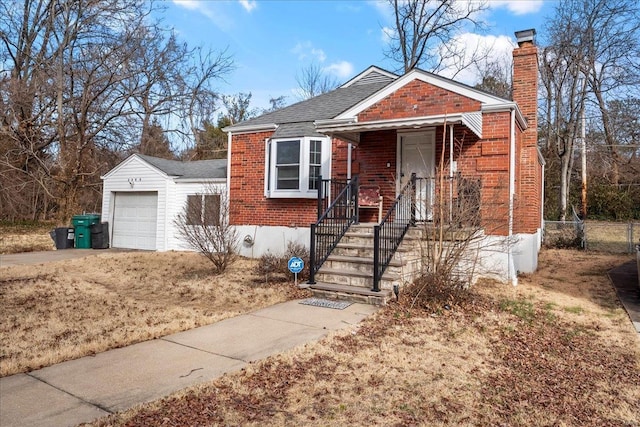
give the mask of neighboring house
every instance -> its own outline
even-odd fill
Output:
[[[514,50],[513,100],[503,99],[449,79],[416,69],[399,76],[376,67],[370,67],[336,90],[226,128],[228,133],[230,221],[244,238],[241,254],[256,257],[268,251],[283,252],[289,240],[311,246],[314,267],[333,258],[332,267],[324,266],[318,271],[341,292],[352,293],[344,285],[370,286],[372,274],[370,266],[351,270],[368,270],[366,277],[353,278],[345,261],[369,265],[373,255],[356,255],[346,252],[332,253],[333,248],[351,249],[373,245],[372,241],[344,243],[343,238],[363,233],[363,228],[353,228],[354,218],[345,218],[332,211],[317,225],[312,237],[311,227],[340,190],[339,181],[357,181],[381,193],[384,213],[390,209],[408,179],[415,173],[420,184],[413,199],[419,204],[414,213],[419,221],[429,221],[434,217],[430,205],[434,195],[434,179],[442,174],[451,181],[474,183],[478,190],[477,200],[486,239],[498,244],[483,253],[484,264],[503,281],[517,283],[517,272],[533,272],[537,267],[537,257],[541,242],[544,161],[537,148],[537,49],[534,42],[535,29],[516,33],[518,47]],[[317,175],[334,180],[328,196],[318,202]],[[361,222],[377,221],[377,210],[359,211]],[[396,211],[390,214],[390,222],[409,221]],[[450,197],[453,205],[462,199],[452,185]],[[340,203],[352,207],[357,201],[351,195]],[[383,288],[390,288],[400,276],[391,276]],[[384,268],[374,280],[384,279]],[[444,168],[437,167],[444,155]]]
[[[202,217],[189,219],[194,222],[203,221],[208,224],[215,225],[219,223],[221,197],[226,193],[227,159],[184,162],[159,158],[138,154],[133,154],[103,176],[102,221],[108,221],[110,225],[110,241],[112,247],[165,251],[189,249],[181,239],[174,224],[175,217],[184,212],[187,203],[202,207]]]

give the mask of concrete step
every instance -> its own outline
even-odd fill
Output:
[[[338,268],[333,268],[323,265],[316,274],[316,280],[322,282],[357,287],[368,288],[372,288],[373,284],[373,273],[350,269]],[[381,279],[380,287],[384,289],[392,289],[394,283],[399,283],[401,279],[401,275],[386,270]]]
[[[386,305],[393,297],[392,291],[387,289],[383,289],[379,292],[375,292],[367,288],[357,287],[321,282],[317,282],[313,285],[310,285],[310,289],[316,297],[320,298],[349,301],[368,304],[382,306]]]

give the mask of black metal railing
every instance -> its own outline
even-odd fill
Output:
[[[357,177],[345,182],[341,190],[337,192],[333,199],[319,216],[317,222],[311,225],[311,231],[309,271],[310,273],[309,284],[315,284],[315,275],[351,225],[357,221],[357,203],[358,181]],[[325,199],[330,199],[323,195],[323,191],[333,184],[318,177],[318,210],[322,207]],[[336,180],[336,191],[341,183]]]
[[[321,217],[324,212],[326,212],[331,204],[335,200],[333,197],[340,194],[343,190],[349,184],[349,180],[345,179],[324,179],[320,176],[316,184],[316,188],[319,188],[317,203],[317,220]]]
[[[417,182],[416,175],[412,174],[410,180],[401,190],[394,203],[383,218],[380,224],[374,226],[374,249],[373,272],[373,286],[372,290],[376,292],[380,292],[380,281],[382,276],[389,265],[398,247],[402,241],[409,227],[416,224],[416,186]]]

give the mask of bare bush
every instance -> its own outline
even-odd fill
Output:
[[[287,247],[283,253],[273,253],[269,252],[264,254],[260,257],[260,261],[255,268],[254,273],[265,277],[265,282],[268,283],[271,281],[276,282],[283,282],[289,280],[292,273],[288,270],[288,260],[292,257],[300,257],[305,263],[304,269],[298,274],[298,280],[306,280],[309,276],[309,249],[302,244],[289,241]]]
[[[418,185],[427,185],[427,191],[433,191],[433,196],[416,197],[417,201],[431,203],[430,206],[416,206],[416,211],[429,212],[430,221],[423,223],[421,244],[422,260],[422,276],[409,287],[408,291],[412,299],[412,305],[429,306],[434,298],[439,301],[451,304],[460,300],[480,273],[484,276],[499,276],[496,266],[481,257],[481,253],[493,250],[497,252],[507,251],[510,244],[509,238],[499,239],[486,238],[489,234],[504,234],[508,226],[509,201],[501,198],[506,192],[506,188],[482,188],[481,177],[447,173],[445,169],[448,165],[445,161],[445,149],[443,148],[438,163],[436,177],[426,183],[418,184],[417,191],[422,191]],[[446,123],[444,127],[442,148],[446,146],[446,140],[449,136]],[[464,144],[464,140],[455,139],[455,146],[461,150]]]
[[[204,193],[188,196],[187,203],[182,213],[177,216],[174,222],[179,234],[188,246],[206,257],[213,265],[215,274],[223,273],[237,258],[237,252],[239,241],[239,236],[236,228],[229,224],[229,202],[223,194],[219,194],[213,186],[207,186]]]

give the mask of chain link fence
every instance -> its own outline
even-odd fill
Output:
[[[545,246],[560,248],[576,247],[588,250],[615,253],[636,253],[636,247],[640,242],[640,222],[619,223],[613,222],[587,221],[573,220],[575,221],[545,221],[544,240]]]

